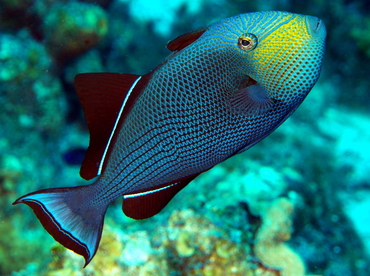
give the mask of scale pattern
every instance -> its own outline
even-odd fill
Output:
[[[148,85],[142,93],[125,121],[113,150],[106,169],[97,182],[97,201],[110,201],[120,195],[134,192],[138,190],[176,181],[177,179],[207,170],[233,155],[250,147],[268,135],[286,119],[299,105],[316,82],[319,76],[324,49],[325,36],[312,34],[312,21],[307,16],[278,12],[261,12],[249,14],[244,14],[214,23],[198,40],[182,50],[174,54],[154,72]],[[231,98],[248,76],[265,88],[270,98],[274,99],[274,105],[264,113],[253,115],[235,111],[232,107]],[[237,46],[238,38],[246,33],[253,33],[258,39],[258,46],[251,51],[244,51]]]

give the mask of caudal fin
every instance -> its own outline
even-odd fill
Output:
[[[31,207],[43,226],[53,237],[57,241],[64,246],[85,257],[85,266],[91,261],[97,250],[101,237],[105,212],[108,204],[104,205],[93,204],[89,194],[89,186],[80,186],[82,187],[62,188],[46,189],[34,192],[21,197],[14,202],[13,205],[20,203],[26,204]]]

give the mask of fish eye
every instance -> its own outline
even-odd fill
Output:
[[[258,43],[257,38],[254,34],[248,33],[246,33],[244,34],[238,38],[238,45],[240,49],[245,50],[252,50],[256,47]]]
[[[241,40],[241,42],[242,46],[246,46],[250,45],[251,42],[248,40]]]

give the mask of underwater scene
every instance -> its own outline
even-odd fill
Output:
[[[114,276],[118,275],[141,276],[231,275],[236,276],[367,276],[370,270],[370,82],[369,75],[370,49],[370,3],[364,0],[312,1],[290,0],[264,1],[240,0],[172,0],[97,0],[93,1],[21,0],[0,0],[0,275],[21,276]],[[118,178],[110,166],[120,154],[118,130],[129,137],[130,129],[121,128],[120,120],[136,112],[133,128],[146,128],[146,119],[165,99],[155,96],[170,92],[175,77],[155,82],[157,75],[179,58],[183,58],[187,52],[194,67],[180,67],[181,74],[193,88],[186,91],[179,89],[179,95],[191,95],[189,102],[196,102],[211,113],[215,101],[196,100],[224,79],[237,82],[238,94],[225,98],[233,116],[254,118],[248,126],[248,142],[231,149],[228,143],[240,135],[240,127],[227,132],[217,126],[214,133],[199,123],[189,136],[198,137],[199,153],[184,146],[184,152],[200,163],[191,171],[167,143],[159,149],[175,164],[173,170],[164,174],[162,161],[147,165],[144,170],[160,176],[157,182],[136,182]],[[240,20],[254,32],[240,33],[239,40],[231,41],[238,14],[255,13],[263,19],[248,22],[249,14]],[[212,54],[222,48],[233,47],[240,57],[218,61]],[[103,189],[104,178],[115,184],[107,190],[111,191],[126,181],[131,190],[112,196]],[[273,65],[274,51],[283,47],[286,58],[293,56],[293,68],[286,62]],[[320,36],[320,46],[309,41],[303,46],[292,42],[304,35]],[[113,99],[95,98],[94,86],[116,93]],[[309,31],[282,29],[298,18],[304,18],[302,28]],[[281,13],[265,13],[265,11],[282,11],[316,17],[298,17],[283,13],[290,20],[279,22]],[[98,148],[90,139],[89,130],[107,143]],[[294,101],[289,108],[280,112],[277,106],[291,96]],[[82,75],[74,81],[77,74],[103,72],[134,74],[122,75]],[[51,189],[62,187],[75,187],[94,183],[94,201],[89,188]],[[215,37],[224,35],[226,42],[223,46],[208,43]],[[294,96],[278,95],[286,87],[294,87]],[[192,78],[196,70],[210,70],[199,79]],[[260,55],[254,62],[240,60],[249,55]],[[306,67],[294,66],[294,62],[304,57]],[[187,118],[200,119],[189,107]],[[236,70],[234,64],[244,64],[248,71]],[[88,228],[97,217],[99,221],[95,230]],[[142,168],[141,155],[136,156],[137,168]],[[232,71],[242,71],[243,79],[237,78]],[[214,141],[223,141],[219,146],[200,148],[205,145],[216,145]],[[217,162],[209,163],[207,156],[216,156]],[[277,16],[271,24],[265,14]],[[300,75],[304,67],[315,72]],[[231,17],[230,22],[210,24]],[[120,77],[133,78],[129,85]],[[313,87],[306,99],[301,94]],[[98,203],[110,196],[103,208]],[[218,25],[226,25],[220,35]],[[261,51],[268,41],[271,48]],[[87,212],[80,210],[95,203]],[[177,140],[180,130],[170,138]],[[42,189],[50,189],[45,192],[32,193]],[[293,73],[283,76],[288,68]],[[117,82],[104,78],[117,77]],[[203,54],[197,54],[198,44]],[[85,216],[79,221],[78,212]],[[317,46],[321,52],[314,56]],[[112,118],[105,121],[108,112]],[[296,108],[295,112],[279,126]],[[227,151],[227,158],[220,156]]]

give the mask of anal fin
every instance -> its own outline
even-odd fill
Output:
[[[142,190],[134,193],[124,195],[122,208],[124,213],[129,217],[137,220],[144,219],[151,217],[155,215],[160,212],[177,193],[181,190],[197,176],[200,174],[189,177],[183,180],[172,183],[159,186],[149,189]]]

